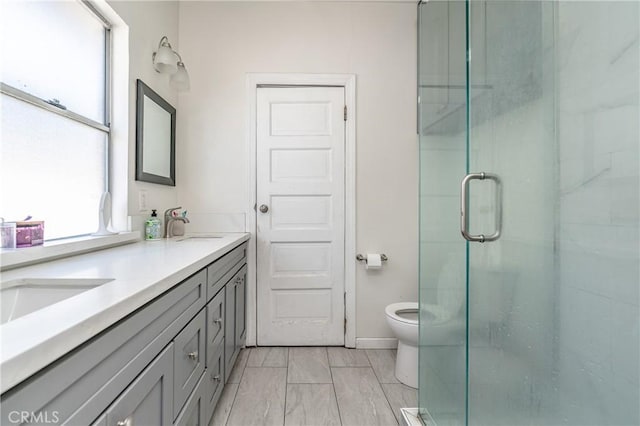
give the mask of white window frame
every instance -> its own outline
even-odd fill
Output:
[[[103,106],[103,122],[101,123],[83,115],[66,109],[65,107],[48,100],[44,99],[0,81],[0,93],[42,109],[48,112],[59,115],[87,126],[104,133],[105,139],[105,150],[104,165],[105,165],[104,186],[102,192],[109,192],[110,172],[110,160],[109,155],[111,143],[111,125],[110,121],[111,99],[110,85],[111,79],[111,24],[88,0],[78,0],[78,2],[86,8],[88,13],[99,21],[103,27],[104,31],[104,76],[102,92],[104,101]],[[61,240],[78,237],[83,235],[69,235],[47,241]]]
[[[92,125],[81,120],[88,120],[94,124],[108,129],[107,144],[105,189],[112,193],[112,229],[123,231],[111,236],[93,236],[89,235],[49,241],[40,246],[10,250],[1,249],[0,258],[0,271],[16,268],[59,258],[134,242],[140,240],[140,232],[131,232],[128,214],[128,200],[129,116],[129,27],[105,0],[82,0],[83,4],[90,9],[109,31],[106,41],[105,112],[105,123],[100,123],[69,111],[58,108],[37,97],[2,83],[0,88],[1,92],[14,97],[13,92],[20,96],[20,92],[24,93],[24,101],[88,125]]]

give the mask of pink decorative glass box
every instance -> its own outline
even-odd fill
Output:
[[[43,244],[44,238],[44,221],[25,221],[23,222],[16,222],[16,247],[20,248],[23,247],[29,247]]]

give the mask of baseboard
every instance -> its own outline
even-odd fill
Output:
[[[356,349],[397,349],[397,338],[356,338]]]

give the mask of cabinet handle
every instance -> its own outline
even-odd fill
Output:
[[[198,353],[199,352],[196,351],[188,353],[188,357],[192,360],[196,360],[198,357]]]
[[[214,381],[219,382],[220,382],[221,378],[220,379],[220,375],[212,375],[211,379]]]
[[[223,320],[222,318],[216,318],[218,319],[214,319],[213,323],[216,324],[221,324]]]

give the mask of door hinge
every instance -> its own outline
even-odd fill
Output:
[[[347,107],[345,104],[344,109],[344,121],[347,121]]]

